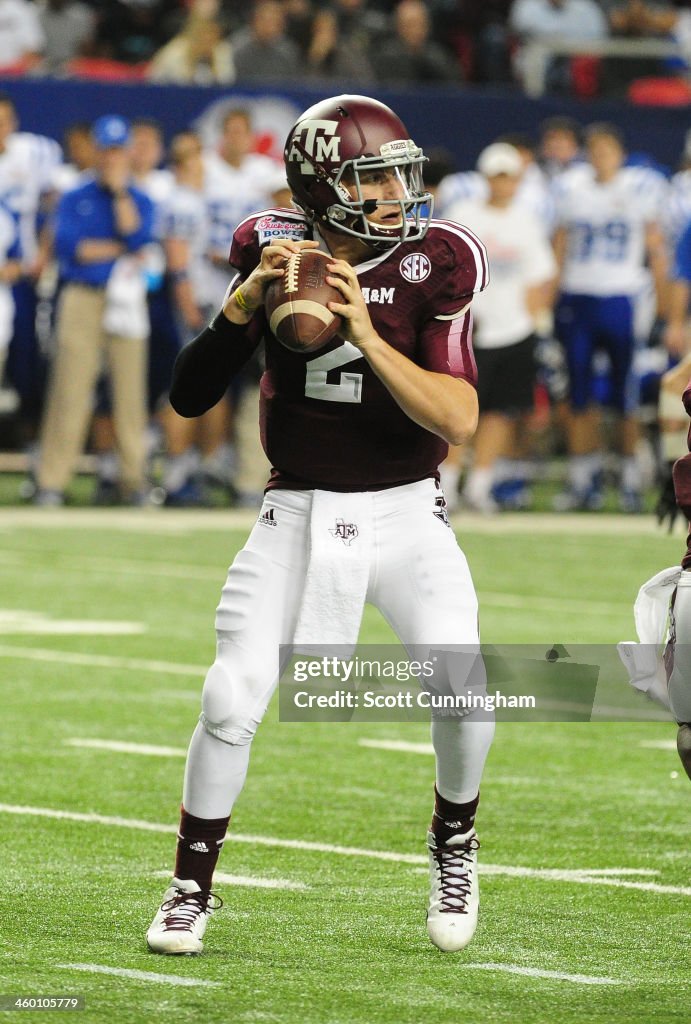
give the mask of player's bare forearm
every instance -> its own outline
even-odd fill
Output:
[[[204,323],[204,318],[200,309],[195,300],[191,282],[187,277],[182,277],[175,281],[174,288],[175,301],[178,308],[187,327],[194,331],[200,330]]]
[[[555,258],[557,264],[558,270],[557,278],[560,278],[562,273],[565,262],[568,238],[566,229],[563,226],[556,229],[552,240],[552,244]]]
[[[652,273],[655,289],[658,315],[663,316],[667,315],[670,298],[669,289],[669,262],[667,254],[667,248],[661,230],[654,224],[649,224],[646,229],[646,253],[648,264]]]
[[[670,282],[668,312],[668,321],[671,323],[676,323],[683,326],[688,318],[689,308],[689,303],[691,296],[691,283],[680,279]]]
[[[667,325],[665,331],[664,340],[667,348],[670,353],[677,356],[683,355],[686,347],[686,326],[691,288],[688,282],[681,280],[674,280],[669,284],[667,315]]]
[[[525,293],[525,302],[526,308],[530,316],[534,318],[538,318],[551,310],[553,306],[555,297],[557,282],[555,277],[548,281],[528,286]]]
[[[22,273],[22,265],[20,260],[9,260],[0,267],[0,282],[7,284],[14,284],[20,277]]]
[[[476,389],[465,380],[451,377],[447,374],[430,371],[419,366],[391,346],[373,331],[371,338],[358,345],[373,370],[387,388],[399,406],[414,422],[445,440],[449,445],[460,445],[470,440],[476,431],[478,419],[478,404]]]

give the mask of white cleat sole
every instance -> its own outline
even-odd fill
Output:
[[[203,950],[203,943],[199,942],[193,943],[188,939],[176,946],[159,943],[157,945],[156,940],[151,941],[147,935],[147,945],[150,952],[157,954],[164,955],[195,956],[201,954]]]

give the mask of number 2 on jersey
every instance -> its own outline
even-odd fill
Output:
[[[341,372],[337,383],[327,383],[327,375],[330,371],[361,358],[362,354],[356,346],[346,341],[343,345],[307,363],[306,368],[305,395],[310,398],[326,401],[360,404],[362,400],[362,385],[363,377],[362,373]]]

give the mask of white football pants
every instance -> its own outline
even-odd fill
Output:
[[[312,491],[270,490],[250,536],[230,568],[216,616],[217,657],[206,678],[202,698],[202,715],[189,747],[182,800],[187,811],[202,819],[228,816],[245,780],[250,744],[279,680],[279,648],[292,642],[300,606],[309,556]],[[478,645],[477,600],[468,564],[437,503],[442,495],[431,479],[373,493],[374,540],[366,600],[378,608],[405,646]],[[493,737],[494,725],[483,712],[432,722],[432,736],[437,762],[437,788],[449,801],[466,802],[477,796],[483,766]]]
[[[668,682],[668,689],[670,706],[675,719],[680,723],[691,723],[691,571],[682,571],[676,590],[673,613],[675,628],[675,639],[673,665]]]

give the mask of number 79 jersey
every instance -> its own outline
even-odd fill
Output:
[[[444,440],[416,424],[404,413],[356,347],[338,336],[318,352],[305,355],[287,350],[271,335],[262,310],[255,317],[258,338],[263,334],[266,345],[266,369],[261,381],[260,423],[262,443],[273,468],[269,487],[316,488],[341,491],[377,490],[434,476],[448,449]],[[477,373],[472,348],[472,315],[469,307],[473,294],[487,286],[489,275],[485,247],[470,230],[452,222],[433,221],[424,240],[396,245],[355,268],[375,331],[394,348],[425,369],[463,379],[475,387]],[[244,280],[259,262],[261,247],[273,241],[319,238],[301,214],[293,210],[271,210],[244,220],[236,229],[229,261]]]
[[[621,168],[610,182],[597,182],[592,165],[579,165],[564,173],[555,186],[556,218],[557,226],[566,229],[567,243],[560,289],[565,293],[597,296],[634,295],[640,291],[649,276],[645,268],[646,248],[646,226],[660,218],[667,185],[662,175],[648,168],[635,166]]]

